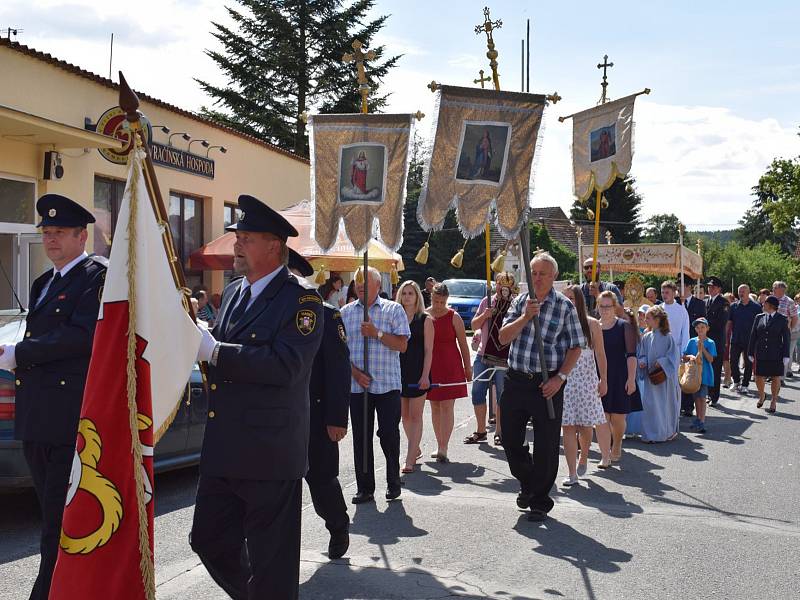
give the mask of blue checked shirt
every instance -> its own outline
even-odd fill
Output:
[[[369,362],[367,370],[372,379],[368,392],[375,394],[381,394],[402,388],[401,379],[400,353],[390,349],[379,340],[370,337],[369,344]],[[409,339],[411,334],[405,310],[398,303],[378,297],[369,310],[369,318],[379,331],[394,335],[402,335]],[[352,364],[364,371],[364,339],[360,332],[363,319],[363,303],[359,300],[341,307],[342,320],[348,335],[348,346]],[[363,388],[351,377],[351,393],[363,392]]]
[[[540,305],[540,313],[538,317],[541,326],[547,371],[554,371],[559,369],[565,358],[567,350],[576,347],[584,347],[587,343],[581,327],[576,309],[564,295],[551,289]],[[533,319],[527,323],[518,337],[511,342],[508,361],[511,369],[528,373],[537,373],[541,372],[538,348],[535,340]],[[502,324],[509,324],[524,314],[525,306],[528,299],[528,293],[521,293],[513,301]]]

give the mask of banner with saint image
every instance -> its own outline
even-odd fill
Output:
[[[337,114],[333,115],[315,115],[310,118],[311,192],[314,205],[313,236],[319,246],[327,252],[336,242],[340,224],[343,220],[347,236],[356,250],[362,252],[372,235],[373,220],[378,219],[379,231],[376,237],[393,250],[397,250],[402,242],[403,206],[405,199],[409,149],[411,136],[412,114]]]
[[[441,228],[448,210],[455,205],[460,229],[464,237],[471,238],[481,234],[494,204],[498,229],[507,239],[517,235],[527,215],[533,178],[532,168],[546,97],[541,95],[450,86],[438,86],[432,151],[425,167],[424,181],[418,205],[418,221],[425,230]]]
[[[617,177],[623,178],[629,171],[631,167],[633,151],[633,117],[634,103],[637,93],[629,96],[600,105],[573,115],[573,159],[574,193],[582,201],[587,199],[597,190],[604,191],[612,185]]]

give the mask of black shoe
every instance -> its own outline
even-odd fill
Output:
[[[789,379],[793,379],[794,377],[793,373],[790,371],[785,374],[785,377]]]
[[[351,502],[354,504],[359,504],[369,502],[374,502],[374,493],[368,493],[359,491],[352,497]]]
[[[344,531],[331,534],[328,549],[328,553],[329,559],[338,559],[345,555],[349,547],[350,540],[348,530],[344,530]]]
[[[531,509],[530,513],[528,514],[527,521],[538,522],[545,521],[548,517],[547,513],[544,511],[536,509]]]
[[[385,497],[387,501],[391,501],[396,499],[400,497],[401,493],[401,488],[398,484],[397,486],[390,486],[385,493]]]
[[[525,509],[529,507],[531,499],[531,495],[526,493],[520,492],[516,498],[516,502],[517,506],[521,509]]]

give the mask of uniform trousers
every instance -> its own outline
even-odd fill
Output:
[[[504,389],[500,398],[503,445],[511,472],[521,485],[521,493],[531,497],[530,508],[547,512],[551,510],[554,504],[550,492],[557,477],[563,404],[563,388],[552,398],[555,414],[555,419],[548,418],[546,401],[542,395],[540,387],[542,380],[541,374],[536,374],[531,377],[509,369],[506,374]],[[525,446],[527,424],[532,417],[534,435],[532,456]],[[550,376],[557,376],[554,370]]]
[[[39,442],[23,441],[23,450],[33,481],[41,512],[42,520],[40,543],[40,551],[41,557],[38,574],[30,596],[30,600],[47,600],[54,568],[57,559],[62,521],[69,481],[70,471],[75,450],[74,445],[55,445]]]
[[[375,493],[374,457],[372,441],[375,417],[377,412],[378,428],[377,433],[386,461],[386,476],[388,486],[394,488],[400,486],[399,462],[400,458],[400,435],[399,426],[401,418],[401,409],[400,390],[394,390],[381,394],[368,393],[368,422],[364,424],[364,393],[351,393],[350,411],[353,436],[354,458],[358,491],[369,494]],[[364,450],[364,436],[369,440],[365,473]]]
[[[737,343],[731,342],[730,359],[733,383],[739,384],[743,387],[747,388],[751,380],[752,372],[752,363],[748,357],[747,346]],[[742,377],[740,366],[740,357],[743,357],[744,363],[744,373]]]
[[[198,555],[212,578],[233,600],[262,600],[266,599],[297,600],[299,591],[299,578],[302,480],[271,481],[201,476],[199,481],[190,541],[191,547]]]
[[[722,380],[722,370],[725,346],[725,338],[713,340],[716,346],[717,355],[714,358],[712,366],[714,377],[714,382],[713,386],[709,386],[709,396],[713,403],[718,402],[720,395],[720,391]]]
[[[346,505],[338,478],[339,470],[339,451],[338,444],[330,439],[324,419],[312,408],[310,424],[309,452],[308,454],[309,468],[305,478],[308,484],[314,508],[316,512],[325,522],[326,527],[331,534],[339,533],[348,530],[349,522]]]

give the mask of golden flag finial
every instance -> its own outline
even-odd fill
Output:
[[[357,39],[352,42],[353,53],[348,53],[343,55],[342,60],[345,63],[355,62],[357,71],[357,78],[359,85],[359,92],[362,98],[362,113],[367,113],[367,100],[370,90],[366,76],[364,62],[367,60],[374,60],[377,54],[372,50],[367,51],[366,53],[362,51],[363,45],[361,41]]]

